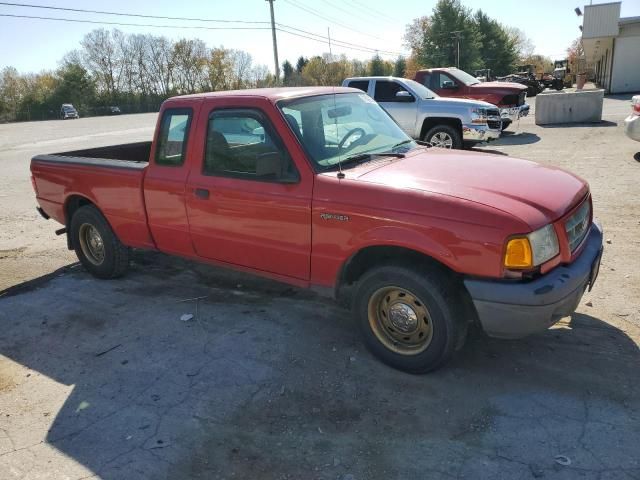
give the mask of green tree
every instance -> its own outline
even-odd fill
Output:
[[[512,72],[518,60],[518,51],[515,40],[501,24],[487,16],[482,10],[478,10],[475,15],[474,18],[480,40],[479,52],[484,68],[490,69],[492,74],[496,76],[503,76]]]
[[[404,38],[415,51],[418,62],[429,67],[456,66],[459,52],[459,67],[464,70],[472,71],[482,65],[480,54],[481,40],[471,10],[463,6],[460,0],[439,0],[433,10],[433,15],[427,20],[419,19],[411,24]]]
[[[370,61],[368,67],[368,75],[373,76],[381,76],[386,75],[384,62],[377,53]]]
[[[294,69],[291,63],[287,60],[283,63],[282,67],[283,75],[283,82],[285,86],[291,85],[293,80],[294,70]]]
[[[297,61],[296,66],[296,71],[298,74],[302,74],[304,68],[310,60],[304,57],[305,56],[300,56]]]
[[[55,103],[55,107],[59,108],[58,104],[67,103],[72,103],[76,108],[80,109],[81,113],[86,112],[87,108],[93,105],[96,97],[96,88],[86,69],[82,65],[75,63],[67,63],[59,68],[56,74],[57,80],[57,84],[52,93],[52,99]]]
[[[405,58],[401,56],[395,61],[394,65],[394,69],[393,74],[396,77],[404,77],[406,72],[406,67],[407,67]]]

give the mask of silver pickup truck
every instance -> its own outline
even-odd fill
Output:
[[[365,92],[380,104],[396,121],[405,132],[415,139],[422,140],[438,147],[461,149],[466,144],[485,142],[499,138],[501,133],[501,119],[499,109],[494,105],[481,101],[440,97],[424,86],[412,80],[395,77],[356,77],[344,79],[342,86],[357,88]]]

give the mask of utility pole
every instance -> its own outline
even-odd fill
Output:
[[[462,31],[452,31],[451,34],[452,34],[452,38],[455,38],[457,42],[457,49],[456,64],[456,68],[460,67],[459,63],[460,59],[460,39]]]
[[[280,81],[280,69],[278,55],[277,47],[276,30],[275,24],[273,2],[276,0],[265,0],[269,3],[270,7],[271,23],[272,33],[273,47],[275,68],[276,82],[278,85]]]

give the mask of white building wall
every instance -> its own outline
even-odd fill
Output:
[[[613,37],[618,35],[619,28],[618,24],[620,16],[621,2],[614,2],[602,4],[584,6],[583,33],[583,38]]]

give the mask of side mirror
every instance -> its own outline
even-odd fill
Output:
[[[292,172],[288,172],[289,162],[280,152],[274,151],[257,155],[256,160],[256,176],[263,179],[281,183],[298,183],[300,179],[297,171]]]
[[[444,89],[452,89],[450,90],[456,89],[458,88],[456,84],[452,81],[444,81],[442,84],[441,88]]]
[[[414,97],[407,91],[398,91],[395,95],[395,101],[398,102],[411,102],[415,101]]]

